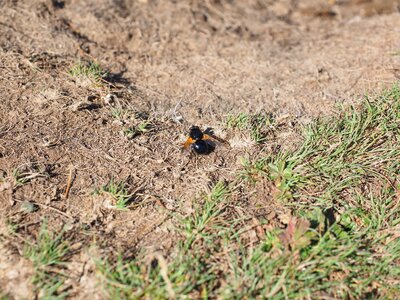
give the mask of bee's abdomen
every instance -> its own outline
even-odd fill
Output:
[[[198,140],[192,144],[192,147],[195,152],[199,154],[204,154],[208,153],[209,148],[207,143],[203,140]]]

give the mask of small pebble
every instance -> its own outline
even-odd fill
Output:
[[[104,104],[112,106],[115,104],[117,96],[113,94],[107,94],[104,98]]]
[[[23,201],[20,208],[21,212],[28,213],[32,213],[38,210],[39,209],[38,205],[35,204],[29,201]]]
[[[70,106],[73,112],[74,110],[74,112],[89,108],[92,104],[91,102],[87,101],[79,101],[75,103]]]

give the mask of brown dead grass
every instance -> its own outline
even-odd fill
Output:
[[[260,151],[269,151],[273,145],[289,146],[296,134],[284,125],[266,149],[248,145],[246,134],[225,128],[223,121],[228,113],[271,111],[277,116],[288,115],[290,120],[306,124],[311,117],[329,113],[339,103],[355,99],[365,91],[393,82],[398,68],[400,43],[398,37],[400,25],[397,1],[331,1],[330,5],[322,1],[266,1],[184,1],[172,2],[140,1],[134,2],[101,0],[95,4],[80,0],[58,1],[30,1],[5,1],[0,3],[0,131],[0,170],[7,179],[17,167],[25,172],[45,174],[18,187],[10,188],[0,192],[2,226],[9,222],[21,225],[17,235],[24,239],[33,239],[44,216],[55,229],[68,224],[83,248],[95,241],[107,254],[122,251],[134,253],[139,248],[168,251],[175,241],[173,212],[182,215],[190,214],[196,197],[219,180],[231,181],[237,174],[241,156],[252,157]],[[30,271],[18,253],[10,254],[11,249],[18,249],[21,240],[2,233],[3,246],[0,253],[3,258],[0,285],[1,289],[17,298],[30,298],[27,279]],[[190,158],[179,150],[190,124],[214,128],[215,132],[239,147],[219,148],[209,156]],[[108,93],[116,96],[116,105],[128,110],[149,115],[155,129],[130,141],[121,134],[124,125],[113,120],[110,105],[103,101]],[[127,181],[130,191],[136,191],[134,209],[123,211],[104,209],[101,198],[91,195],[95,189],[112,178]],[[257,187],[254,193],[247,191],[238,197],[238,203],[249,210],[236,209],[257,219],[260,214],[274,220],[283,208],[273,204],[271,187]],[[67,72],[79,59],[96,61],[111,73],[107,82],[97,85],[69,76]],[[82,274],[74,277],[74,297],[86,298],[88,285],[93,290],[93,277],[87,269],[89,259],[83,250],[71,260],[83,268]],[[30,201],[39,204],[39,211],[28,214],[19,212],[22,201]],[[74,174],[68,198],[63,197],[72,167]],[[87,238],[80,235],[82,225],[86,228]],[[19,273],[12,272],[13,266],[20,264]],[[9,282],[22,283],[19,289]]]

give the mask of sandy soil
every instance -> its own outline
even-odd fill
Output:
[[[290,123],[307,123],[311,118],[331,114],[338,104],[355,102],[367,92],[376,92],[400,78],[400,1],[387,0],[297,1],[241,1],[209,0],[205,1],[51,0],[12,1],[2,0],[0,6],[0,177],[1,224],[0,229],[0,289],[18,299],[32,296],[29,279],[33,269],[21,256],[24,239],[34,238],[45,216],[52,228],[67,227],[77,253],[71,260],[75,267],[71,280],[74,286],[72,296],[83,299],[95,289],[90,277],[88,245],[96,242],[105,254],[120,251],[132,253],[143,247],[153,250],[168,251],[174,243],[174,220],[170,212],[186,216],[192,212],[193,202],[219,180],[232,181],[240,167],[240,157],[253,157],[278,145],[291,147],[296,135]],[[271,112],[279,119],[288,119],[268,144],[260,146],[254,145],[246,134],[226,127],[223,122],[229,114],[261,112]],[[219,147],[207,157],[189,156],[180,150],[191,124],[213,128],[215,134],[231,142],[231,147]],[[135,198],[128,211],[117,211],[106,207],[104,197],[92,195],[94,190],[112,178],[126,181]],[[71,76],[67,71],[79,61],[97,61],[109,74],[99,85],[84,78]],[[130,140],[121,133],[128,125],[148,121],[152,129]],[[238,202],[248,204],[250,216],[258,202],[269,198],[267,188],[263,197],[238,198]],[[29,181],[19,186],[8,184],[15,170],[29,177]],[[112,114],[114,108],[128,110],[136,117],[116,120]],[[31,214],[24,211],[24,200],[36,203],[39,209]],[[18,239],[6,233],[9,223],[18,224]],[[72,183],[68,198],[64,194],[70,178]]]

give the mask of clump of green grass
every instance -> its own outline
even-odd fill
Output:
[[[265,143],[268,139],[268,137],[274,129],[276,125],[274,120],[271,114],[260,113],[256,114],[251,114],[241,113],[236,115],[228,115],[226,122],[227,128],[236,128],[240,130],[247,131],[250,133],[250,137],[255,143],[260,144]]]
[[[96,189],[95,194],[100,195],[106,195],[110,197],[115,203],[115,207],[118,209],[125,209],[129,203],[132,199],[133,195],[128,193],[128,189],[126,187],[126,183],[123,181],[118,182],[113,179],[111,179],[107,184],[103,185],[98,189]]]
[[[122,124],[126,124],[124,129],[122,130],[122,134],[129,139],[133,139],[136,137],[153,131],[155,127],[153,122],[149,118],[147,114],[140,112],[133,111],[128,109],[124,109],[120,107],[111,108],[111,113],[112,117],[119,121]]]
[[[349,215],[344,213],[339,220],[321,233],[311,227],[303,231],[303,235],[296,238],[304,240],[294,249],[286,250],[283,244],[282,235],[278,230],[267,233],[265,241],[254,249],[240,248],[242,255],[238,255],[238,251],[231,251],[230,268],[225,279],[227,283],[220,291],[225,299],[240,299],[244,297],[255,297],[262,295],[267,298],[280,299],[320,298],[331,297],[338,299],[351,298],[355,299],[376,298],[393,298],[400,290],[400,286],[387,283],[391,281],[395,282],[400,270],[396,263],[400,256],[400,240],[393,240],[386,245],[385,241],[392,235],[381,234],[377,235],[377,231],[363,230],[358,230],[356,223],[348,223]],[[309,215],[311,223],[318,219],[317,215]],[[377,249],[382,250],[381,254],[377,255]],[[238,245],[244,245],[239,240]]]
[[[119,257],[114,265],[107,261],[98,261],[98,267],[103,277],[105,289],[110,299],[134,299],[143,298],[160,299],[168,297],[172,298],[176,296],[183,297],[190,295],[200,298],[205,297],[216,287],[218,275],[217,268],[218,263],[209,261],[212,257],[212,249],[221,245],[218,241],[224,234],[224,225],[220,223],[219,217],[226,207],[225,201],[229,191],[222,182],[215,186],[210,195],[205,198],[203,205],[199,207],[193,216],[182,219],[181,234],[186,237],[179,245],[173,261],[168,263],[161,256],[156,256],[149,260],[142,254],[135,259],[126,261]]]
[[[100,83],[101,80],[108,75],[108,72],[102,69],[99,63],[93,61],[87,62],[82,61],[78,61],[68,72],[71,76],[76,77],[83,77],[87,78],[96,83]]]
[[[219,184],[213,190],[205,202],[198,206],[194,214],[181,220],[182,239],[169,261],[156,257],[150,260],[141,254],[134,260],[125,260],[120,256],[113,265],[108,261],[97,262],[109,298],[125,299],[174,297],[181,298],[255,299],[261,297],[276,299],[291,299],[332,297],[336,299],[352,298],[356,299],[375,298],[393,298],[400,290],[400,282],[396,279],[400,274],[400,269],[397,263],[400,258],[400,240],[393,237],[394,232],[377,230],[372,227],[359,227],[350,210],[342,215],[330,225],[324,212],[316,208],[299,212],[300,217],[292,219],[285,231],[277,228],[265,232],[265,237],[257,246],[248,247],[247,241],[241,235],[249,229],[242,226],[244,221],[232,219],[227,213],[230,191],[227,186]],[[392,225],[400,222],[399,214],[393,220]]]
[[[130,111],[119,107],[111,107],[110,110],[112,117],[117,120],[122,122],[123,121],[130,117]]]
[[[143,121],[136,125],[133,125],[129,127],[124,129],[123,131],[124,137],[125,135],[128,139],[132,139],[140,135],[147,133],[152,130],[152,125],[150,121]]]
[[[12,176],[14,180],[14,186],[16,187],[21,186],[28,182],[29,180],[25,174],[19,171],[19,169],[14,169],[12,173]]]
[[[34,273],[32,281],[37,290],[38,296],[41,299],[65,299],[68,295],[68,291],[63,290],[62,287],[66,277],[62,272],[53,273],[55,269],[63,266],[67,255],[69,251],[69,247],[67,242],[63,241],[63,236],[64,232],[59,233],[58,235],[48,230],[46,222],[44,222],[40,230],[36,243],[32,244],[26,244],[24,251],[24,256],[32,262],[34,269]]]
[[[13,188],[19,187],[27,183],[36,178],[41,177],[47,177],[50,175],[44,170],[45,171],[38,170],[36,166],[33,166],[21,165],[10,172],[10,175],[0,179],[0,183],[4,183],[6,181],[10,182],[12,184]]]
[[[398,117],[400,109],[400,92],[398,86],[394,88],[375,100],[366,99],[360,108],[352,107],[343,110],[339,116],[318,120],[305,128],[304,133],[304,141],[300,148],[292,152],[279,153],[278,155],[264,158],[260,164],[258,161],[259,169],[263,170],[281,191],[281,198],[292,199],[292,198],[310,201],[315,201],[327,204],[332,203],[339,195],[347,190],[373,181],[384,182],[392,185],[399,172],[400,144],[398,138],[399,128]]]

